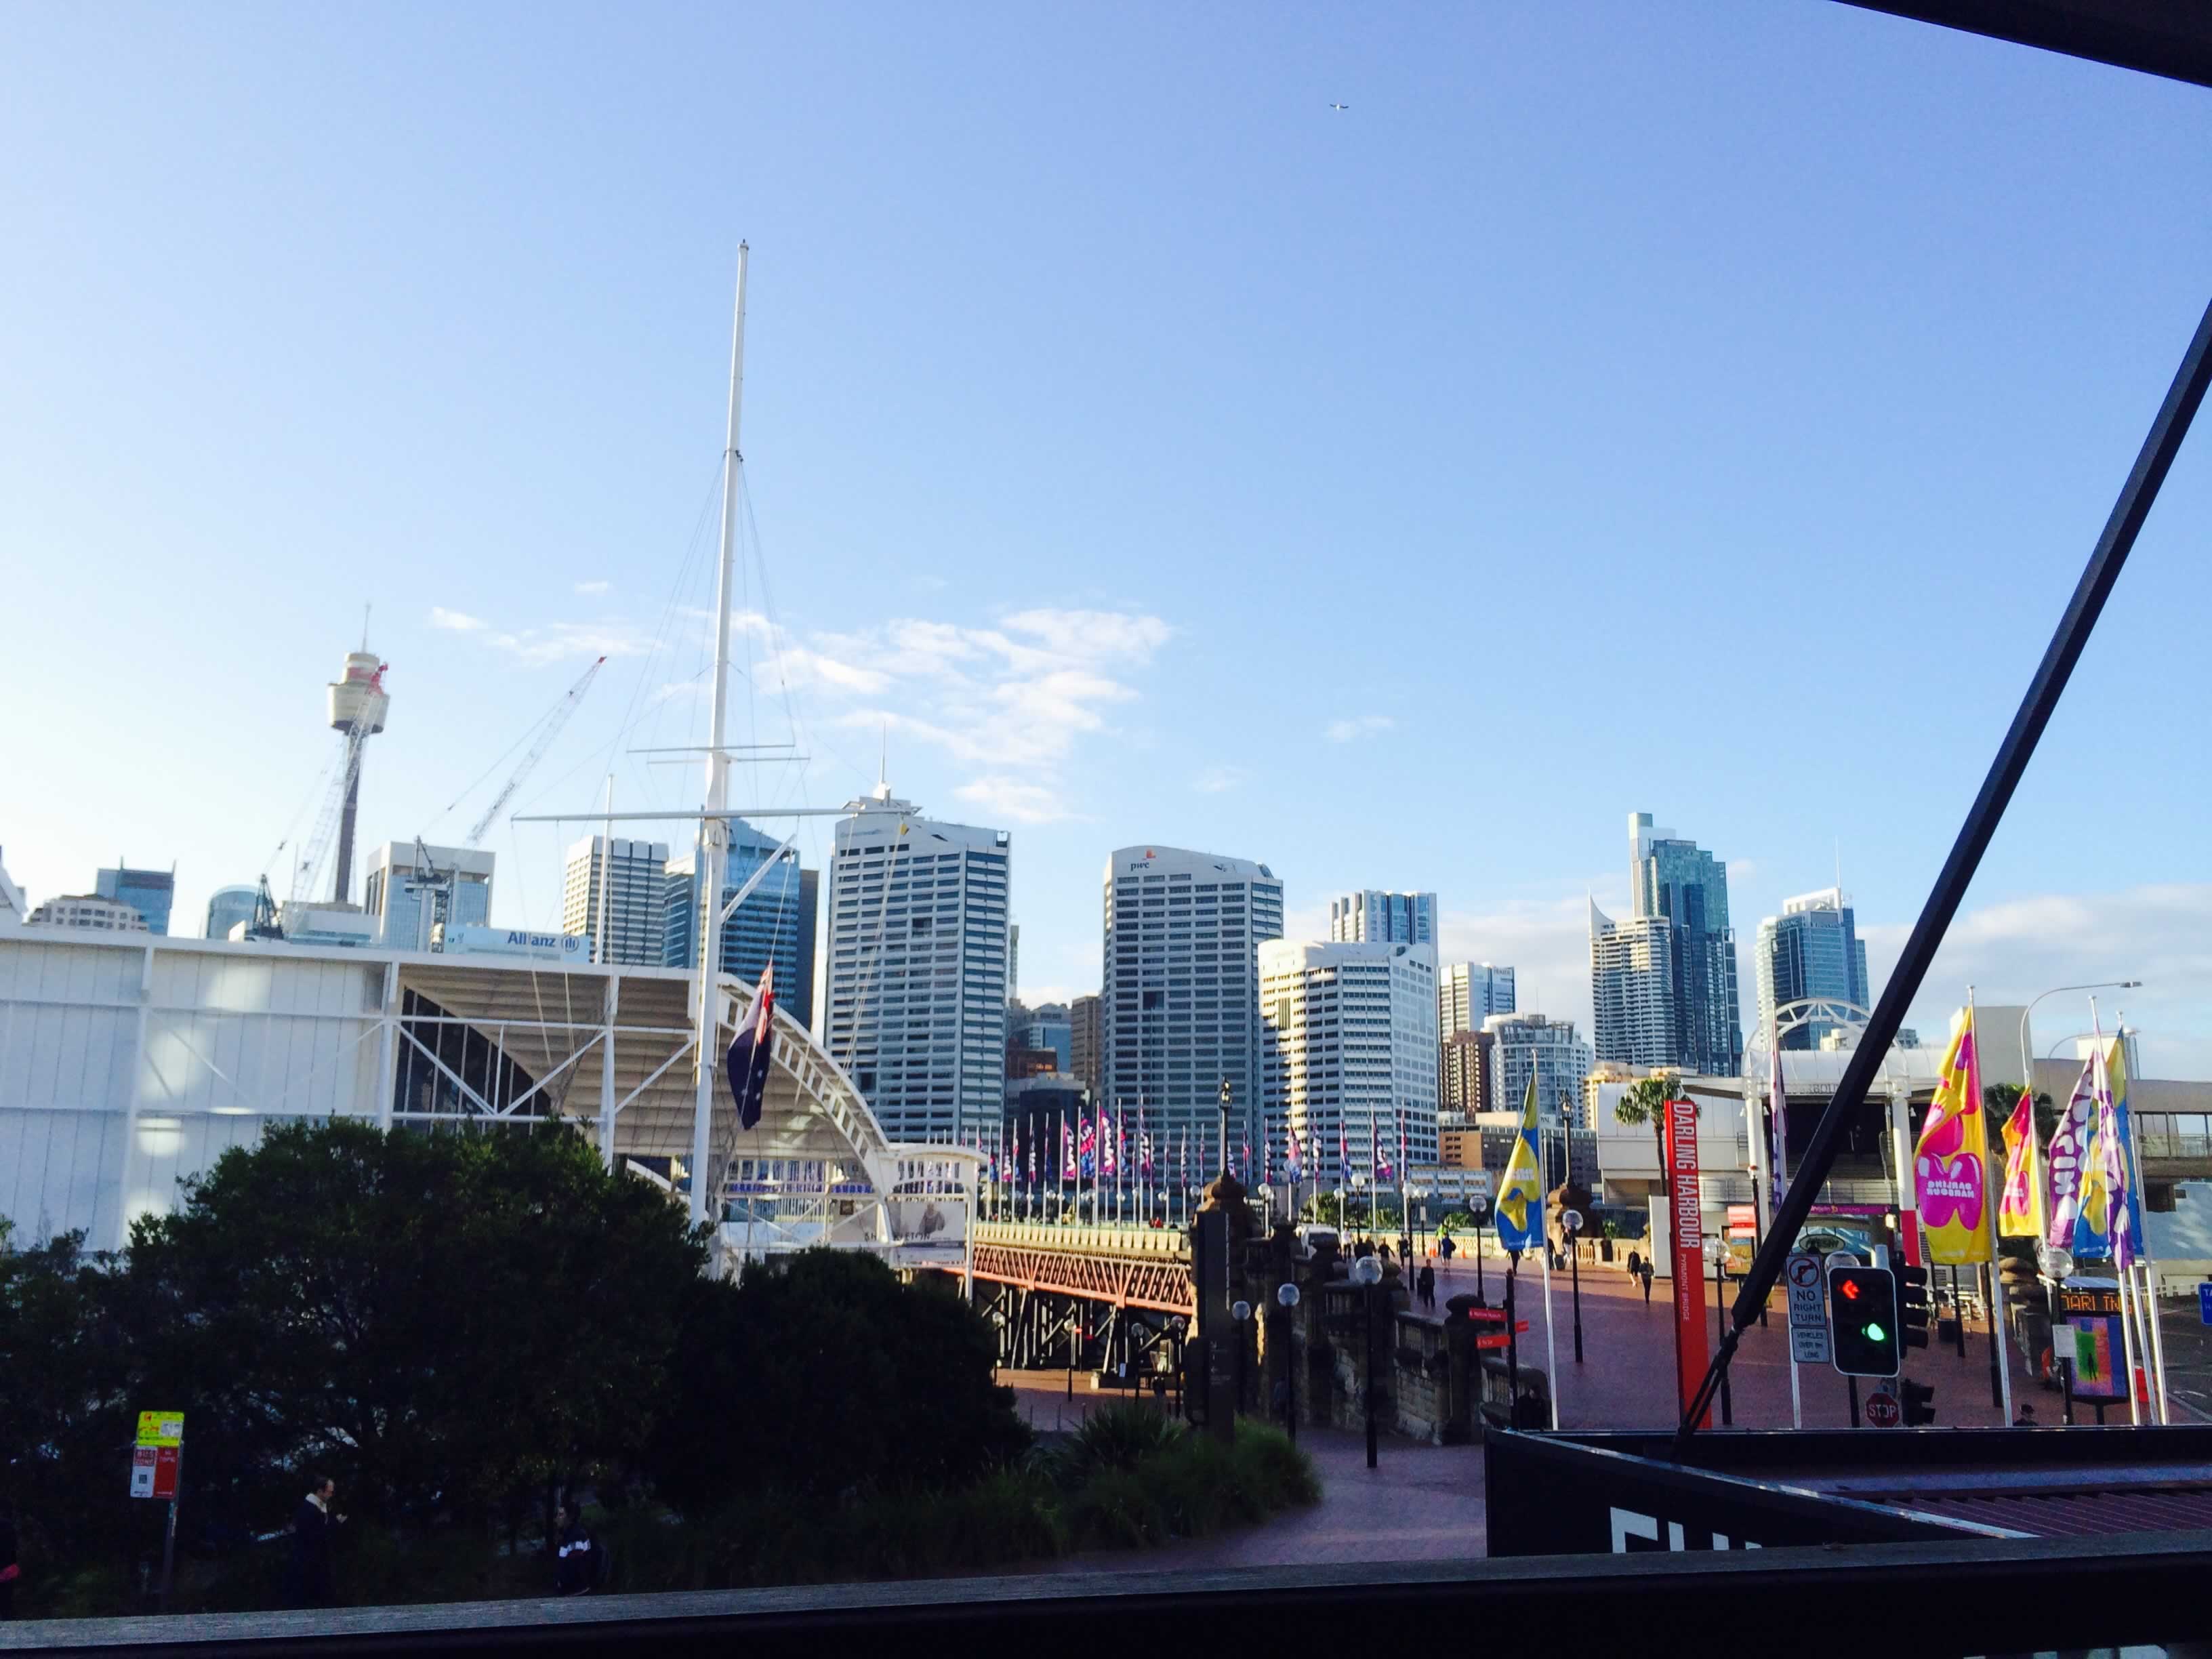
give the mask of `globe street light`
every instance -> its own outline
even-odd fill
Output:
[[[1367,1468],[1377,1468],[1377,1430],[1376,1411],[1377,1384],[1375,1346],[1375,1297],[1383,1273],[1379,1258],[1372,1254],[1354,1259],[1348,1275],[1352,1282],[1361,1289],[1364,1315],[1366,1376],[1364,1402]]]
[[[1281,1311],[1280,1328],[1283,1334],[1282,1362],[1285,1387],[1285,1408],[1286,1432],[1294,1445],[1296,1439],[1295,1375],[1294,1341],[1291,1334],[1291,1313],[1299,1304],[1301,1293],[1297,1283],[1286,1281],[1279,1285],[1276,1293],[1276,1300]]]

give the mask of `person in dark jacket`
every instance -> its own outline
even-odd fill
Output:
[[[1641,1263],[1639,1275],[1645,1304],[1650,1304],[1654,1275],[1654,1268],[1651,1261],[1648,1258]]]
[[[593,1542],[582,1524],[580,1510],[564,1504],[556,1509],[555,1528],[557,1553],[556,1592],[563,1595],[589,1592],[596,1584],[596,1554]]]
[[[1433,1267],[1425,1262],[1420,1268],[1417,1279],[1418,1294],[1423,1307],[1432,1310],[1436,1304],[1436,1275]]]
[[[335,1483],[330,1478],[316,1474],[310,1478],[309,1490],[295,1511],[293,1524],[293,1569],[295,1600],[301,1606],[320,1607],[337,1604],[333,1563],[333,1534],[346,1518],[334,1510]]]

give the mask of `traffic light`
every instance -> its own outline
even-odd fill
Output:
[[[1902,1346],[1895,1277],[1887,1267],[1836,1266],[1829,1269],[1828,1282],[1834,1368],[1846,1376],[1893,1377],[1900,1371]]]
[[[1898,1384],[1903,1426],[1917,1426],[1932,1424],[1935,1420],[1932,1407],[1934,1390],[1931,1385],[1914,1382],[1909,1379],[1900,1378]]]
[[[1899,1322],[1905,1346],[1923,1349],[1929,1346],[1929,1300],[1928,1290],[1929,1273],[1925,1267],[1907,1266],[1897,1267]]]

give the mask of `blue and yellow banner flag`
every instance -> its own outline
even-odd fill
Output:
[[[1536,1143],[1538,1129],[1536,1080],[1531,1073],[1514,1143],[1504,1170],[1494,1210],[1500,1243],[1510,1252],[1518,1252],[1538,1243],[1544,1226],[1540,1168]]]

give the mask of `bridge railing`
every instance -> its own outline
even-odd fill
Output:
[[[1188,1259],[1188,1242],[1181,1230],[1128,1225],[1058,1225],[1048,1224],[981,1222],[971,1229],[975,1243],[1052,1251],[1073,1255]]]

